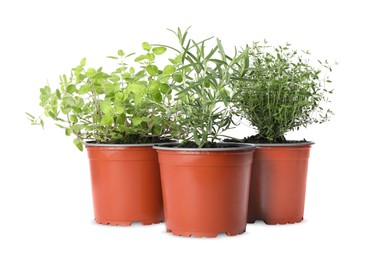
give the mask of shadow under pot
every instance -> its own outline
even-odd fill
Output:
[[[253,223],[257,220],[262,220],[267,224],[283,224],[300,222],[303,220],[305,201],[306,185],[309,155],[312,142],[307,142],[303,143],[283,144],[260,144],[256,150],[254,155],[252,168],[250,194],[248,214],[248,222]]]
[[[203,148],[199,149],[179,148],[168,145],[161,145],[153,147],[157,150],[160,165],[166,230],[174,235],[189,237],[215,237],[220,233],[225,233],[229,236],[240,234],[246,231],[249,190],[252,160],[255,146],[246,144],[240,144],[231,146],[220,143],[221,148]]]
[[[153,144],[133,145],[108,145],[89,143],[85,143],[88,154],[90,166],[93,201],[95,221],[100,224],[104,224],[128,226],[135,222],[140,222],[144,225],[163,222],[163,213],[162,194],[160,180],[159,166],[156,151],[152,148]]]

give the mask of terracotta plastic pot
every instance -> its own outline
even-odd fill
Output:
[[[103,145],[86,143],[90,165],[95,221],[101,224],[106,224],[127,226],[134,222],[140,222],[145,225],[155,223],[159,223],[163,221],[163,212],[162,195],[158,161],[156,152],[151,145]]]
[[[167,232],[171,232],[175,235],[202,237],[215,237],[220,233],[226,233],[229,237],[245,232],[247,221],[247,211],[252,159],[255,146],[245,144],[238,147],[230,148],[206,149],[194,149],[174,148],[167,146],[156,146],[160,166],[164,206],[165,223]]]
[[[294,144],[261,145],[256,149],[253,161],[248,215],[248,222],[252,223],[258,220],[262,220],[268,224],[283,224],[300,222],[303,220],[305,200],[307,172],[310,149],[313,143],[307,142],[308,143]]]

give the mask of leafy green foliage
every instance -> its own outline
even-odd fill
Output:
[[[138,65],[138,70],[126,64],[126,59],[132,55],[125,55],[124,51],[119,50],[116,56],[108,57],[119,62],[116,69],[110,73],[103,72],[102,68],[86,68],[86,58],[82,59],[79,65],[72,69],[70,76],[62,75],[60,79],[60,87],[54,90],[47,86],[40,89],[40,105],[44,111],[43,115],[54,120],[57,126],[64,129],[66,136],[75,135],[74,143],[78,149],[83,150],[82,140],[93,140],[99,143],[127,143],[131,140],[135,140],[137,136],[143,137],[148,136],[163,136],[169,133],[169,116],[161,103],[168,103],[171,99],[168,82],[172,79],[173,68],[167,67],[158,68],[155,64],[155,55],[162,55],[166,50],[165,46],[153,48],[149,43],[145,42],[141,45],[144,52],[135,59]],[[28,119],[34,124],[44,125],[42,117],[36,118],[27,112]]]
[[[236,67],[232,76],[234,80],[237,91],[235,98],[235,106],[239,115],[247,119],[253,127],[257,129],[260,137],[264,138],[271,142],[280,142],[288,131],[295,130],[313,123],[322,123],[328,121],[332,111],[324,108],[324,104],[329,102],[327,95],[333,93],[325,87],[325,83],[330,82],[326,74],[323,77],[323,72],[332,71],[327,61],[320,64],[322,68],[316,68],[311,66],[307,58],[311,53],[293,50],[289,44],[282,46],[272,47],[255,42],[252,46],[242,52],[247,56],[239,62]]]
[[[119,50],[116,55],[107,57],[117,62],[116,70],[107,73],[100,68],[86,67],[86,58],[82,59],[79,65],[73,68],[69,76],[64,75],[60,76],[60,87],[54,90],[47,86],[40,89],[40,105],[44,111],[43,115],[37,118],[27,112],[27,116],[32,123],[44,126],[43,116],[51,118],[64,132],[67,136],[75,136],[74,143],[81,151],[83,140],[93,140],[99,143],[128,143],[138,139],[145,140],[146,137],[171,137],[186,143],[194,142],[199,148],[206,147],[218,140],[222,133],[234,125],[233,116],[238,115],[247,119],[258,131],[260,136],[272,142],[279,142],[288,131],[314,123],[322,123],[328,120],[332,112],[323,106],[328,100],[327,95],[333,93],[325,87],[325,83],[330,82],[326,74],[321,79],[323,71],[331,71],[331,66],[326,62],[321,62],[321,70],[311,66],[306,58],[310,53],[292,50],[289,45],[272,47],[255,43],[238,54],[237,49],[232,56],[227,56],[220,40],[210,38],[200,41],[187,38],[188,30],[183,31],[179,28],[174,33],[178,40],[178,47],[151,44],[147,42],[142,43],[142,53],[126,55],[123,50]],[[166,53],[168,49],[173,51],[174,55],[168,58],[169,64],[160,66],[156,60]]]
[[[179,43],[179,48],[167,47],[176,51],[176,55],[173,59],[169,59],[172,65],[166,65],[163,71],[166,75],[172,75],[173,80],[171,86],[174,91],[175,97],[173,105],[167,108],[168,112],[173,115],[171,133],[173,137],[180,140],[184,143],[192,141],[200,148],[207,146],[209,142],[213,142],[217,140],[221,133],[230,127],[232,120],[232,114],[230,108],[231,89],[230,80],[230,71],[231,67],[236,61],[236,57],[228,61],[222,45],[218,38],[209,52],[206,45],[210,43],[211,38],[198,42],[191,39],[187,39],[187,30],[183,33],[180,28],[176,31],[171,31],[177,36]]]

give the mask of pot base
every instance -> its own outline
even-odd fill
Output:
[[[233,236],[242,234],[246,231],[245,230],[241,231],[236,231],[218,232],[192,232],[180,231],[172,230],[167,228],[166,231],[166,232],[171,233],[176,236],[190,237],[201,238],[203,237],[208,238],[216,238],[220,233],[224,233],[228,236]]]
[[[269,219],[262,220],[265,224],[269,225],[286,224],[292,224],[299,223],[303,221],[303,217],[295,219],[273,219],[267,220]],[[250,220],[249,218],[247,222],[251,224],[255,223],[256,220],[260,220],[258,219]]]
[[[150,220],[132,221],[119,221],[101,220],[95,219],[95,222],[99,224],[107,225],[118,226],[131,226],[132,223],[137,222],[141,223],[143,225],[149,225],[162,223],[163,222],[162,218],[161,220]]]

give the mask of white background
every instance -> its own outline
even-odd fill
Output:
[[[364,180],[364,114],[364,30],[365,18],[361,1],[308,1],[214,1],[163,1],[159,0],[141,1],[65,1],[13,0],[0,2],[0,150],[0,259],[144,259],[187,259],[229,258],[272,259],[364,259]],[[218,36],[228,48],[266,38],[274,43],[290,42],[297,48],[311,50],[313,58],[326,59],[340,63],[334,69],[332,77],[335,93],[332,98],[332,107],[336,114],[331,122],[290,133],[288,137],[315,141],[310,160],[305,218],[302,224],[269,226],[259,222],[248,225],[246,234],[233,237],[222,235],[215,239],[178,238],[165,231],[164,225],[120,227],[98,225],[93,222],[93,215],[87,155],[76,150],[69,138],[49,120],[45,130],[30,126],[24,115],[24,111],[39,112],[38,103],[39,88],[48,83],[56,87],[59,74],[66,73],[85,56],[91,65],[104,64],[106,55],[112,55],[122,47],[126,52],[139,50],[142,41],[173,43],[173,37],[165,28],[185,27],[192,25],[191,36],[195,38]],[[253,132],[243,125],[233,133],[242,138]]]

